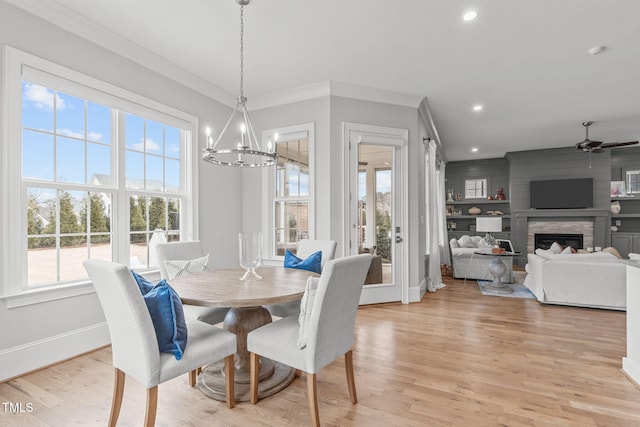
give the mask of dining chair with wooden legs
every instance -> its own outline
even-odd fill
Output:
[[[313,425],[320,426],[319,421],[316,374],[343,354],[345,358],[347,384],[352,403],[358,403],[354,378],[352,346],[354,341],[355,321],[361,292],[371,261],[371,254],[363,254],[341,258],[327,262],[319,278],[309,278],[301,305],[301,318],[286,317],[251,331],[248,335],[248,349],[250,353],[250,401],[257,404],[259,398],[258,379],[260,356],[279,362],[306,373],[309,408]]]
[[[111,410],[108,425],[115,426],[120,412],[124,390],[125,376],[130,376],[145,386],[147,390],[145,426],[155,425],[159,384],[208,364],[224,359],[226,378],[226,404],[230,409],[235,405],[234,394],[234,355],[236,351],[236,338],[234,334],[198,321],[187,321],[187,341],[182,356],[178,361],[175,354],[160,352],[152,319],[139,287],[127,266],[103,260],[85,260],[84,265],[95,288],[104,312],[110,334],[115,378]]]

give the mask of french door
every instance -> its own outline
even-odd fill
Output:
[[[345,240],[348,246],[344,253],[355,254],[368,252],[374,255],[369,276],[362,293],[360,304],[367,304],[398,301],[408,302],[407,268],[405,229],[407,222],[406,216],[407,184],[406,174],[407,162],[407,130],[351,123],[343,123],[343,139],[345,146],[348,179],[345,179],[346,210],[345,215]]]

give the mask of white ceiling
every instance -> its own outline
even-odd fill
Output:
[[[448,160],[502,157],[505,152],[545,148],[570,147],[584,138],[583,121],[594,120],[589,137],[608,142],[640,139],[640,0],[255,0],[245,8],[245,95],[249,98],[262,96],[327,81],[332,81],[427,97]],[[96,42],[117,50],[124,40],[150,51],[210,82],[234,98],[239,92],[239,7],[234,0],[121,0],[99,1],[75,0],[28,1],[7,0],[73,30],[94,26]],[[475,22],[463,22],[460,15],[470,8],[480,13]],[[589,55],[587,50],[600,44],[607,48],[600,55]],[[484,104],[481,114],[470,110],[474,103]],[[470,147],[478,147],[479,153],[470,153]]]

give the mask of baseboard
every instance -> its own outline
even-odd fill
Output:
[[[631,380],[640,388],[640,365],[633,360],[631,360],[627,357],[623,357],[622,362],[622,369],[626,376]]]
[[[415,302],[420,302],[423,296],[426,292],[426,278],[423,278],[421,282],[420,283],[419,287],[409,287],[409,301],[410,303]]]
[[[110,339],[106,321],[90,326],[10,348],[0,351],[0,383],[8,380],[76,356],[110,344]]]

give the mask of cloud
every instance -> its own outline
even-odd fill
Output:
[[[70,130],[65,128],[66,129],[58,129],[57,132],[60,135],[77,138],[82,139],[84,138],[84,134]]]
[[[159,144],[154,141],[150,138],[145,139],[147,140],[143,140],[141,142],[132,145],[132,148],[139,151],[144,151],[146,146],[146,152],[154,151],[158,151],[161,149],[160,148]]]
[[[88,139],[95,141],[102,141],[103,135],[99,133],[95,132],[89,132],[88,137]]]
[[[56,106],[58,110],[62,110],[66,108],[64,100],[59,96],[43,86],[27,83],[25,85],[24,98],[28,101],[32,102],[36,108],[51,111],[53,110],[54,102],[54,95],[56,98]]]

